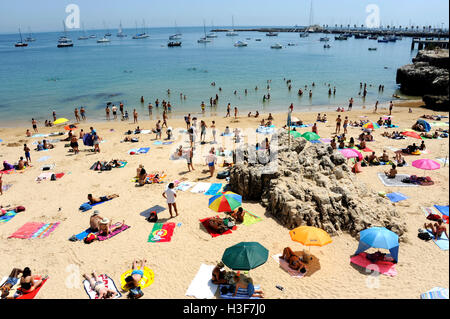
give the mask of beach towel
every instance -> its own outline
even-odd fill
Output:
[[[424,213],[425,217],[427,217],[431,214],[435,215],[436,214],[438,213],[434,207],[425,207],[421,206],[421,209]]]
[[[165,142],[161,143],[164,145],[169,145],[173,144],[173,141],[167,141]]]
[[[190,192],[195,193],[202,193],[202,194],[208,191],[208,190],[211,186],[211,183],[207,183],[199,182],[190,190]]]
[[[391,187],[415,187],[419,186],[419,185],[411,183],[406,183],[402,182],[403,179],[411,177],[409,176],[411,175],[401,174],[397,174],[395,178],[389,178],[383,173],[379,173],[377,174],[382,183],[386,186]]]
[[[158,214],[166,210],[166,208],[159,205],[155,205],[145,210],[140,213],[140,216],[147,218],[151,215],[149,214],[154,211],[155,212]]]
[[[81,241],[85,239],[89,234],[93,232],[90,228],[89,228],[84,231],[80,233],[69,238],[69,241]]]
[[[121,297],[122,295],[117,288],[113,280],[109,276],[105,274],[100,274],[102,275],[98,275],[98,277],[103,283],[106,288],[112,290],[117,293],[113,299],[117,299]],[[90,299],[98,299],[98,296],[95,290],[92,289],[89,281],[84,279],[83,283],[85,290],[85,291],[88,295]]]
[[[150,147],[145,147],[143,148],[139,148],[137,152],[140,154],[144,154],[148,153],[148,152],[150,149]]]
[[[30,222],[25,224],[14,233],[10,236],[8,238],[30,239],[33,238],[43,238],[48,237],[51,232],[53,232],[60,223],[61,222],[51,223]]]
[[[259,126],[256,130],[257,133],[262,134],[270,134],[274,133],[274,125],[273,125],[269,127],[261,126]]]
[[[449,299],[449,289],[447,288],[435,287],[430,290],[422,294],[421,295],[421,299]]]
[[[435,240],[435,236],[432,233],[432,231],[427,229],[427,231],[431,236],[434,239],[432,240],[441,250],[448,251],[449,249],[449,240],[445,234],[446,233],[442,233],[439,239]]]
[[[141,130],[141,133],[139,134],[149,134],[153,131],[149,130]]]
[[[32,292],[28,293],[23,293],[23,292],[20,287],[19,289],[18,287],[17,291],[18,293],[22,292],[22,294],[18,297],[15,299],[34,299],[37,294],[39,291],[41,289],[48,279],[48,278],[44,280],[43,280],[40,286],[33,290]]]
[[[208,190],[208,191],[203,194],[207,195],[216,195],[222,188],[222,183],[213,183]]]
[[[227,234],[231,234],[233,232],[230,230],[235,230],[238,228],[235,226],[231,229],[229,229],[226,231],[222,233],[218,233],[211,229],[208,222],[211,217],[207,217],[209,218],[201,219],[200,221],[207,231],[213,238],[216,237]],[[215,216],[218,217],[220,216]]]
[[[297,270],[295,270],[290,268],[288,263],[283,259],[279,258],[283,255],[282,254],[278,254],[271,257],[281,266],[279,267],[286,271],[289,275],[296,278],[300,278],[304,277],[306,273],[301,273]]]
[[[129,226],[124,224],[121,228],[118,229],[113,232],[112,232],[106,236],[99,235],[98,233],[96,234],[99,241],[103,241],[109,239],[126,230],[131,227]],[[120,224],[121,223],[117,223],[113,225],[110,227],[114,227]]]
[[[191,187],[197,184],[195,183],[197,182],[183,182],[181,183],[174,189],[182,191],[186,191]]]
[[[31,136],[32,138],[43,137],[47,137],[50,135],[48,134],[42,134],[38,133],[40,134],[35,134]]]
[[[7,211],[6,214],[0,217],[0,224],[3,223],[5,223],[9,221],[17,215],[18,214],[14,211]]]
[[[44,156],[40,158],[36,161],[40,162],[43,162],[51,158],[50,156]]]
[[[375,264],[371,261],[366,258],[367,254],[367,253],[363,252],[356,256],[351,257],[350,259],[351,263],[362,267],[368,270],[374,271],[379,273],[382,274],[393,277],[397,275],[397,272],[395,268],[395,264],[391,262],[385,261],[377,261]]]
[[[321,138],[320,140],[324,143],[330,143],[332,140],[333,139],[327,138]]]
[[[89,210],[93,207],[101,204],[108,201],[113,200],[111,199],[107,199],[107,200],[92,204],[91,204],[88,202],[82,204],[79,209],[83,211],[83,212]],[[83,209],[81,208],[84,207]]]
[[[215,267],[214,265],[201,264],[200,268],[194,278],[191,282],[185,294],[186,296],[190,296],[199,299],[209,299],[213,298],[217,290],[218,285],[212,283],[211,279],[212,275],[211,276],[212,272]]]
[[[244,210],[245,214],[244,215],[244,220],[242,224],[247,226],[250,225],[254,224],[263,220],[259,217],[251,213],[246,210]]]
[[[230,288],[230,285],[220,285],[219,288],[220,293],[220,297],[223,299],[260,299],[260,297],[249,297],[248,294],[248,290],[243,288],[238,288],[238,290],[235,297],[234,295],[233,297],[234,292],[228,292],[225,294],[222,293],[222,287],[225,287]],[[254,288],[256,290],[260,290],[260,286],[255,285]]]
[[[175,226],[175,223],[170,222],[172,223],[164,223],[166,224],[159,223],[155,223],[153,228],[148,238],[148,242],[170,242],[172,237]]]
[[[316,144],[322,143],[320,140],[312,140],[308,142],[315,144],[318,143]]]
[[[409,198],[405,195],[401,193],[397,192],[393,192],[391,193],[386,194],[386,197],[390,199],[391,201],[395,203]]]
[[[162,145],[163,144],[162,141],[156,141],[152,144],[155,145]]]

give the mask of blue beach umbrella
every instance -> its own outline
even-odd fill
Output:
[[[426,121],[422,119],[418,119],[420,120],[417,120],[417,123],[422,125],[425,129],[426,132],[429,132],[431,129],[431,125]]]
[[[383,227],[374,227],[367,229],[360,232],[360,240],[358,249],[355,256],[371,247],[375,248],[388,249],[396,262],[398,261],[399,239],[397,234]]]

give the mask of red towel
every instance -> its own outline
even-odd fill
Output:
[[[367,253],[363,252],[356,256],[351,257],[350,259],[351,263],[355,264],[364,268],[372,271],[373,270],[385,275],[392,276],[392,277],[397,275],[397,272],[395,268],[395,264],[391,262],[385,261],[377,261],[375,264],[366,258],[367,254]]]
[[[32,292],[23,294],[15,299],[34,299],[34,298],[45,283],[48,279],[48,278],[44,280],[43,281],[40,286],[33,290]],[[16,289],[20,292],[21,292],[21,288]]]
[[[208,232],[213,238],[222,235],[227,234],[231,234],[232,232],[230,229],[222,233],[218,233],[211,229],[208,222],[212,217],[209,217],[201,220],[200,221],[205,228]],[[232,229],[232,230],[236,230],[237,228],[235,225]],[[215,216],[218,217],[220,216]]]
[[[34,222],[30,222],[25,224],[14,233],[10,236],[7,238],[16,238],[27,239],[32,237],[41,227],[45,225],[45,223]]]
[[[373,150],[370,150],[372,149],[365,147],[367,148],[365,148],[361,151],[366,152],[373,152]]]

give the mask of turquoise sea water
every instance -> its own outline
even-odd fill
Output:
[[[135,107],[141,115],[147,114],[147,103],[156,99],[170,101],[173,107],[172,116],[180,116],[189,112],[198,112],[202,101],[209,106],[209,98],[219,94],[219,103],[215,112],[224,112],[228,102],[239,108],[241,114],[257,110],[267,112],[285,110],[293,102],[296,110],[309,110],[325,105],[346,106],[349,98],[354,96],[356,108],[365,104],[371,107],[375,101],[387,102],[396,91],[395,76],[397,68],[410,62],[415,53],[410,51],[410,37],[394,43],[378,43],[374,40],[350,38],[346,41],[334,41],[334,35],[329,35],[331,48],[325,49],[319,39],[324,34],[311,34],[306,38],[300,38],[298,33],[279,33],[278,37],[267,37],[265,33],[251,32],[240,32],[238,37],[228,37],[223,33],[217,33],[218,37],[208,44],[198,44],[197,40],[203,35],[203,27],[182,28],[182,47],[168,48],[166,44],[169,36],[175,32],[174,28],[160,28],[148,29],[149,38],[137,40],[131,38],[135,33],[134,29],[123,30],[129,37],[121,39],[116,37],[116,30],[111,30],[112,35],[110,44],[99,44],[95,41],[103,36],[105,31],[86,31],[87,35],[96,33],[98,39],[76,40],[82,33],[77,31],[68,32],[74,43],[73,48],[56,48],[57,40],[61,33],[33,33],[36,42],[31,42],[27,48],[15,48],[14,44],[20,37],[16,34],[0,36],[0,121],[3,126],[18,122],[29,123],[32,117],[40,121],[51,118],[51,114],[54,109],[59,117],[73,118],[74,107],[85,106],[89,120],[103,120],[106,101],[123,102],[130,114]],[[371,84],[365,103],[358,96],[360,82]],[[267,80],[271,80],[270,102],[263,103],[262,98],[267,92]],[[328,98],[328,87],[325,83],[336,86],[337,94]],[[247,41],[249,46],[239,48],[232,45],[239,40]],[[292,79],[292,89],[289,93],[283,78]],[[279,50],[269,48],[274,43],[281,43],[284,47]],[[308,91],[315,81],[312,100],[308,98]],[[378,95],[378,84],[385,85],[384,94]],[[301,98],[296,95],[300,87],[306,92]],[[142,94],[146,98],[143,106],[139,100]],[[186,100],[180,100],[180,92],[187,96]],[[368,47],[377,47],[377,51],[368,51]],[[171,89],[171,96],[167,96],[167,89]],[[216,87],[209,85],[214,80]],[[293,42],[297,46],[286,46]],[[248,89],[248,94],[244,95],[244,89]]]

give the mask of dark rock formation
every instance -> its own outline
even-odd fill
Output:
[[[306,149],[306,140],[302,138],[292,139],[289,149],[288,134],[280,129],[278,136],[278,150],[273,150],[274,139],[271,143],[271,163],[261,164],[257,161],[237,163],[230,171],[230,184],[233,191],[242,195],[244,199],[261,201],[267,212],[274,216],[281,223],[290,229],[303,225],[310,225],[322,228],[330,234],[337,234],[343,230],[355,236],[362,230],[372,226],[383,226],[402,236],[406,230],[405,224],[401,219],[390,202],[367,190],[365,186],[357,182],[346,164],[347,160],[338,152],[333,150],[329,145],[314,144]],[[239,150],[247,159],[252,158],[245,147]]]
[[[426,106],[438,110],[447,110],[449,103],[449,73],[448,69],[449,63],[449,50],[438,50],[436,51],[420,51],[413,60],[413,64],[409,64],[401,67],[397,70],[396,82],[400,84],[400,88],[403,93],[416,96],[422,96]]]

